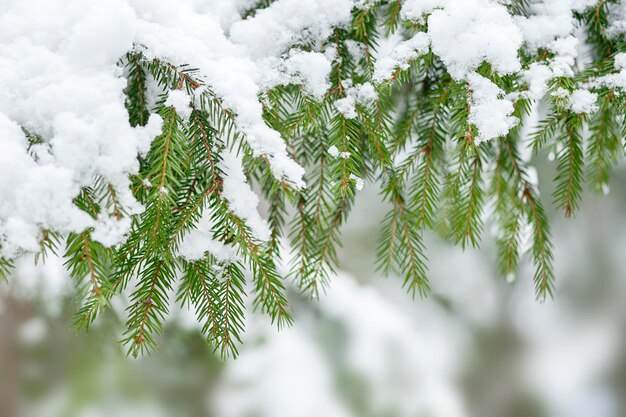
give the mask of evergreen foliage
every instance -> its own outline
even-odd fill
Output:
[[[292,158],[306,169],[306,188],[300,189],[273,177],[268,159],[256,155],[243,138],[233,115],[196,70],[181,63],[146,57],[140,44],[119,61],[127,81],[126,104],[132,126],[146,125],[149,115],[157,112],[163,120],[162,134],[155,138],[148,153],[140,158],[140,173],[132,178],[132,192],[146,210],[132,217],[132,228],[123,244],[108,248],[92,239],[90,229],[64,237],[47,230],[41,237],[41,254],[51,251],[62,254],[84,302],[76,317],[76,326],[88,328],[115,295],[128,290],[127,329],[123,341],[133,356],[154,349],[170,307],[169,293],[175,291],[178,304],[193,307],[210,347],[222,355],[236,355],[244,325],[246,291],[253,297],[255,308],[267,314],[279,327],[291,324],[285,279],[276,267],[281,255],[281,239],[286,239],[293,249],[288,274],[306,295],[319,298],[336,268],[342,227],[350,213],[362,180],[379,186],[381,202],[389,207],[378,238],[377,261],[381,271],[401,276],[408,293],[422,297],[430,291],[424,233],[432,231],[464,248],[479,248],[488,217],[497,227],[496,243],[499,271],[504,277],[516,273],[519,261],[526,255],[533,261],[536,295],[540,300],[554,295],[553,249],[550,228],[544,205],[552,203],[569,217],[576,214],[587,178],[592,190],[604,190],[611,170],[624,155],[623,96],[608,87],[598,87],[598,112],[575,114],[554,92],[561,88],[571,93],[589,79],[613,72],[613,55],[626,49],[622,41],[605,36],[607,0],[577,16],[593,43],[593,63],[574,77],[559,77],[550,84],[547,116],[530,136],[535,153],[556,152],[555,194],[541,197],[522,151],[527,145],[523,128],[534,103],[524,96],[516,101],[514,116],[523,121],[505,136],[480,144],[469,114],[470,92],[465,84],[450,77],[440,59],[430,51],[412,60],[406,68],[396,68],[391,82],[374,83],[374,53],[382,36],[397,32],[409,35],[425,30],[424,24],[401,20],[399,1],[376,1],[370,8],[354,9],[351,28],[336,28],[321,48],[333,48],[337,55],[330,74],[331,88],[319,102],[298,85],[276,86],[262,97],[265,122],[283,136]],[[271,238],[261,242],[221,195],[225,175],[220,162],[227,148],[243,156],[246,176],[265,199]],[[224,261],[208,252],[202,259],[190,261],[179,256],[180,244],[205,213],[211,213],[213,237],[237,250],[238,260]],[[121,220],[129,215],[119,208],[115,188],[98,178],[75,199],[76,206],[95,218],[104,211]],[[378,97],[367,104],[355,103],[356,117],[348,117],[333,104],[347,96],[347,80],[354,85],[373,82]],[[526,88],[519,75],[497,75],[486,62],[477,71],[507,92]],[[188,120],[165,101],[170,90],[183,90],[193,98]],[[548,50],[522,56],[523,67],[548,58]],[[527,1],[515,0],[508,6],[512,14],[526,14]],[[156,84],[163,92],[153,107],[145,97]],[[0,277],[4,277],[13,265],[10,259],[0,259]],[[357,61],[349,49],[356,42],[366,50]],[[250,17],[273,2],[261,1],[246,13]],[[525,230],[531,230],[527,254],[522,242]],[[310,51],[321,46],[302,44],[299,48]],[[29,133],[29,141],[37,143],[37,136]]]

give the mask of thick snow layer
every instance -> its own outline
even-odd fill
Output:
[[[135,213],[141,210],[128,189],[128,175],[138,170],[137,155],[148,151],[151,140],[160,132],[160,120],[154,115],[146,128],[134,129],[129,124],[123,94],[126,82],[120,76],[116,63],[125,52],[132,48],[136,32],[137,17],[130,5],[122,0],[93,1],[89,2],[48,0],[40,1],[1,2],[0,29],[0,150],[2,177],[0,184],[0,235],[2,239],[2,255],[11,256],[19,249],[34,250],[38,248],[39,228],[46,227],[63,232],[76,231],[99,224],[72,204],[81,187],[92,183],[94,176],[99,175],[118,189],[118,197],[128,213]],[[45,138],[37,150],[38,160],[31,158],[27,151],[27,142],[22,127]]]
[[[317,52],[309,52],[297,50],[291,50],[287,58],[283,59],[275,57],[270,57],[261,62],[261,79],[260,84],[263,90],[268,90],[278,85],[297,84],[303,85],[305,93],[317,100],[322,100],[330,85],[328,78],[331,70],[331,62],[324,54]]]
[[[435,10],[428,19],[428,34],[431,39],[432,49],[442,60],[446,65],[451,75],[457,79],[462,79],[469,73],[473,71],[485,61],[489,62],[494,70],[501,73],[511,73],[521,69],[518,57],[518,52],[523,40],[521,32],[504,6],[488,0],[445,1],[445,7]]]
[[[95,220],[73,206],[72,201],[83,186],[91,185],[96,175],[113,185],[123,210],[131,214],[143,210],[130,193],[128,176],[138,171],[137,155],[147,152],[152,139],[160,132],[161,120],[153,115],[145,128],[132,128],[129,123],[123,93],[126,83],[117,64],[125,53],[140,44],[146,55],[198,68],[205,81],[237,116],[237,123],[253,150],[268,157],[276,177],[302,187],[304,170],[288,156],[282,137],[264,123],[258,94],[286,80],[268,80],[267,74],[273,72],[288,77],[288,82],[301,83],[308,94],[319,100],[327,90],[330,62],[322,54],[311,52],[292,52],[286,61],[279,58],[295,44],[302,42],[316,42],[328,36],[333,27],[350,23],[352,2],[348,0],[279,0],[250,19],[242,22],[241,14],[254,4],[251,0],[209,1],[181,0],[173,8],[170,2],[151,0],[27,0],[16,2],[2,0],[0,20],[0,153],[2,176],[0,184],[0,231],[2,255],[10,256],[20,249],[37,250],[41,226],[67,233],[95,226],[94,237],[108,245],[120,242],[131,224],[127,221],[118,222],[109,213]],[[242,187],[232,186],[229,202],[246,201],[232,210],[252,222],[251,227],[260,236],[266,235],[266,226],[249,211],[250,201],[233,195]],[[171,91],[166,103],[175,107],[183,120],[189,116],[189,97],[181,91]],[[21,128],[42,136],[44,143],[33,147],[29,156],[27,138]],[[225,188],[242,181],[239,175],[225,181]]]

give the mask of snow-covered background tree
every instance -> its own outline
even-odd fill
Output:
[[[201,1],[113,0],[85,1],[63,0],[0,1],[0,268],[7,276],[16,257],[34,253],[36,262],[53,253],[62,256],[83,302],[76,316],[76,326],[87,328],[118,294],[129,295],[125,343],[133,356],[153,348],[173,302],[193,308],[211,347],[223,355],[236,354],[244,322],[246,292],[252,294],[255,306],[280,327],[292,323],[284,276],[276,265],[288,262],[288,276],[306,296],[318,298],[336,268],[342,228],[364,183],[376,184],[389,213],[381,226],[377,259],[381,271],[401,275],[410,294],[424,296],[430,291],[424,233],[429,229],[465,248],[479,246],[486,224],[494,229],[500,275],[512,279],[526,253],[533,266],[536,296],[541,300],[554,295],[553,248],[545,204],[555,204],[569,218],[577,210],[586,180],[593,191],[608,192],[608,174],[624,153],[623,91],[626,87],[626,2],[603,0],[263,0]],[[539,196],[538,177],[532,163],[536,154],[557,160],[554,195]]]

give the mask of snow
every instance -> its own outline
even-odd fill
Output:
[[[607,35],[613,37],[617,37],[626,33],[626,2],[622,0],[621,1],[614,3],[608,5],[610,11],[609,18],[609,25],[606,31]]]
[[[356,190],[359,191],[363,189],[364,184],[364,180],[354,174],[350,174],[350,180],[354,181]]]
[[[595,78],[590,81],[589,86],[590,88],[606,87],[612,89],[616,89],[623,93],[626,89],[626,53],[619,53],[614,56],[614,69],[619,71],[618,72]]]
[[[476,126],[479,132],[477,139],[478,143],[508,134],[506,133],[520,121],[511,115],[514,109],[514,104],[510,99],[502,98],[503,92],[500,88],[488,79],[477,74],[473,73],[468,76],[468,85],[471,91],[469,121]]]
[[[0,138],[0,255],[10,257],[22,250],[37,251],[42,227],[65,233],[94,228],[93,238],[108,246],[122,242],[129,230],[131,221],[106,212],[94,219],[74,207],[73,201],[83,187],[91,186],[96,177],[113,186],[121,211],[131,216],[144,210],[131,193],[129,177],[139,172],[138,156],[144,155],[162,128],[162,119],[153,113],[145,127],[131,127],[123,98],[126,81],[118,62],[128,51],[139,50],[149,59],[153,58],[197,69],[198,79],[220,99],[256,157],[266,157],[276,178],[298,188],[304,187],[304,168],[289,156],[284,139],[264,121],[261,96],[278,85],[297,84],[310,99],[323,100],[329,89],[329,75],[338,51],[324,42],[338,28],[349,28],[353,8],[366,9],[377,3],[371,0],[277,0],[245,20],[241,16],[256,3],[252,0],[179,0],[173,8],[170,2],[159,0],[28,0],[16,1],[0,0]],[[581,44],[574,14],[596,4],[594,0],[537,0],[530,3],[530,17],[511,16],[502,0],[405,0],[400,11],[402,19],[427,23],[428,30],[403,38],[402,31],[380,41],[371,83],[359,78],[358,85],[344,79],[345,96],[333,104],[347,118],[357,117],[356,105],[368,105],[377,99],[377,88],[429,50],[439,57],[454,80],[469,86],[470,121],[479,130],[478,142],[502,136],[518,122],[512,115],[516,94],[509,95],[475,71],[486,62],[496,74],[519,74],[528,86],[527,96],[538,101],[546,94],[548,81],[556,76],[574,76]],[[224,155],[226,173],[224,195],[232,211],[242,217],[260,240],[268,236],[267,226],[257,212],[258,198],[243,177],[240,156]],[[616,72],[589,82],[588,88],[626,88],[626,57],[619,53],[614,60]],[[191,95],[182,90],[169,91],[165,104],[174,107],[183,121],[189,118],[192,102],[204,87]],[[616,36],[626,32],[626,1],[609,5],[609,35]],[[594,92],[577,89],[570,98],[570,108],[577,113],[593,112],[597,106]],[[520,47],[533,54],[543,47],[555,55],[522,69],[519,57]],[[149,78],[146,102],[151,109],[162,90]],[[349,42],[345,45],[355,60],[363,56],[365,46],[359,42]],[[44,138],[30,149],[23,128]],[[339,156],[339,150],[328,149],[331,155]]]
[[[2,254],[9,257],[20,249],[34,250],[41,226],[63,232],[78,231],[97,223],[74,207],[72,201],[83,186],[90,185],[96,175],[115,186],[127,212],[136,213],[141,210],[128,189],[128,175],[138,171],[137,155],[148,150],[151,140],[160,130],[160,120],[154,115],[146,128],[133,128],[129,125],[122,92],[126,83],[120,76],[116,64],[120,57],[131,48],[135,34],[136,15],[127,2],[120,0],[84,2],[47,0],[39,1],[4,2],[0,22],[0,70],[3,75],[0,81],[0,154],[4,174],[0,187],[0,235],[3,239]],[[46,157],[34,162],[26,152],[26,140],[19,126],[41,135],[46,142],[36,152]]]
[[[544,96],[548,89],[548,81],[554,77],[553,72],[546,64],[540,63],[532,63],[527,70],[523,71],[523,79],[528,85],[528,91],[531,98],[537,100],[541,99]]]
[[[221,167],[225,174],[222,195],[228,201],[229,206],[233,213],[245,221],[250,228],[255,237],[263,241],[267,241],[270,236],[270,231],[266,221],[262,219],[257,209],[259,202],[257,194],[253,192],[247,182],[243,169],[241,156],[236,154],[231,151],[225,151],[222,156]]]
[[[330,85],[328,78],[331,70],[331,62],[324,54],[317,52],[302,51],[294,49],[290,51],[289,56],[285,59],[273,57],[268,58],[261,63],[263,69],[261,73],[261,79],[260,84],[263,90],[268,90],[278,85],[297,84],[302,85],[305,93],[317,100],[322,100]]]
[[[564,98],[568,97],[570,93],[565,89],[561,87],[559,87],[559,88],[551,93],[551,96],[558,98]]]
[[[95,220],[75,207],[72,202],[82,187],[91,185],[94,177],[99,176],[114,187],[123,211],[132,215],[142,210],[130,192],[128,176],[138,172],[137,156],[147,153],[153,138],[160,133],[161,119],[153,115],[145,128],[132,128],[129,123],[123,93],[126,83],[117,64],[124,54],[139,45],[147,58],[157,58],[198,68],[203,79],[236,115],[236,122],[255,154],[267,156],[276,177],[302,188],[304,170],[288,156],[284,142],[278,133],[264,123],[258,94],[276,84],[264,84],[263,75],[269,62],[279,62],[275,70],[287,76],[289,82],[302,84],[306,93],[317,99],[321,99],[328,88],[329,60],[318,52],[288,51],[295,44],[316,42],[328,36],[333,28],[350,23],[352,2],[348,0],[316,0],[303,3],[297,0],[278,0],[252,18],[242,22],[240,15],[254,3],[248,0],[224,2],[213,0],[201,6],[193,0],[180,1],[175,9],[167,2],[152,0],[26,0],[18,2],[4,2],[0,22],[0,130],[2,137],[0,152],[2,179],[0,183],[0,235],[3,256],[11,256],[20,250],[37,251],[40,228],[45,227],[64,233],[95,227],[94,238],[107,245],[118,244],[129,230],[130,222],[105,215]],[[238,198],[229,192],[229,186],[242,183],[240,176],[224,181],[233,211],[242,214],[259,236],[266,236],[266,227],[251,213],[249,199]],[[169,93],[166,104],[174,106],[183,120],[188,119],[190,97],[183,91],[176,90]],[[29,156],[22,126],[44,138],[44,143],[32,149],[37,161]],[[289,59],[279,59],[287,51]],[[232,186],[233,193],[242,187]]]
[[[409,0],[403,6],[401,14],[405,19],[420,20],[427,13],[428,33],[419,33],[412,38],[399,44],[390,54],[380,58],[376,65],[374,76],[374,81],[381,81],[391,77],[395,68],[405,69],[408,65],[409,61],[426,52],[430,42],[430,48],[442,60],[451,76],[459,82],[466,81],[471,92],[470,101],[470,122],[476,126],[479,132],[477,143],[507,134],[511,127],[517,124],[518,120],[511,116],[514,108],[513,100],[503,97],[504,93],[494,83],[474,72],[485,62],[489,63],[494,71],[504,75],[518,72],[522,69],[518,54],[523,41],[523,34],[505,7],[498,3],[488,0],[431,0],[427,1]],[[542,90],[541,86],[533,85],[536,95]],[[537,73],[528,74],[536,80]]]
[[[351,20],[351,10],[354,2],[348,0],[277,0],[268,7],[257,12],[253,18],[234,23],[230,32],[232,40],[238,44],[243,45],[253,59],[257,59],[269,56],[279,56],[290,46],[297,43],[311,43],[328,37],[334,27],[347,25]]]
[[[111,216],[106,214],[100,213],[96,224],[91,233],[92,238],[97,241],[108,247],[112,246],[123,241],[127,233],[131,227],[131,219],[128,217],[117,218],[116,216]]]
[[[270,128],[263,120],[263,109],[258,97],[261,92],[260,81],[262,72],[255,61],[245,54],[248,49],[245,45],[237,44],[230,40],[219,25],[217,18],[209,14],[200,14],[195,12],[191,4],[180,3],[174,11],[165,3],[147,3],[136,0],[138,13],[142,19],[138,22],[139,30],[137,42],[147,48],[143,53],[148,57],[164,58],[175,63],[182,62],[198,69],[206,84],[223,100],[226,107],[234,111],[238,127],[244,132],[246,140],[257,156],[266,155],[270,161],[274,175],[279,179],[283,179],[299,187],[305,186],[303,180],[304,170],[288,156],[285,143],[277,131]],[[280,0],[265,10],[280,6]],[[232,33],[239,22],[236,22],[231,29]]]
[[[183,239],[179,248],[179,255],[189,261],[199,260],[204,258],[206,252],[208,252],[221,262],[231,262],[237,259],[237,251],[235,247],[225,244],[214,238],[212,231],[214,224],[212,220],[210,212],[205,212],[198,223],[197,227],[189,232]]]
[[[591,92],[587,90],[581,89],[573,91],[569,99],[569,106],[571,110],[575,113],[579,114],[586,113],[592,113],[598,110],[597,99],[597,94]]]
[[[191,115],[192,109],[190,105],[192,99],[185,91],[181,90],[174,90],[169,91],[167,98],[164,104],[165,106],[169,106],[174,108],[177,114],[184,122],[188,122]]]
[[[356,105],[366,105],[375,101],[378,96],[373,86],[369,83],[354,85],[348,80],[343,80],[342,85],[343,89],[346,96],[335,101],[334,104],[338,111],[343,114],[345,118],[351,119],[357,117]]]
[[[344,115],[344,117],[348,119],[352,119],[357,117],[357,113],[355,107],[355,102],[354,97],[348,96],[335,101],[334,105],[337,110]]]
[[[395,44],[388,55],[379,55],[375,65],[373,79],[375,82],[379,83],[391,78],[397,67],[403,70],[408,68],[410,61],[427,52],[430,43],[427,35],[423,32],[419,32],[408,40]]]
[[[531,13],[530,17],[516,16],[516,22],[522,31],[526,47],[532,52],[536,52],[543,47],[556,55],[550,62],[550,67],[553,71],[555,76],[574,76],[572,68],[578,55],[578,39],[574,36],[576,31],[576,23],[573,12],[580,12],[596,3],[596,0],[540,0],[530,4]]]
[[[11,257],[20,249],[35,251],[39,249],[39,224],[46,224],[61,232],[79,231],[92,224],[90,217],[72,204],[72,200],[79,190],[77,181],[73,178],[72,171],[66,167],[50,164],[38,165],[26,152],[26,138],[18,125],[0,113],[0,130],[2,137],[0,144],[0,193],[0,215],[1,255]]]
[[[431,13],[435,8],[439,8],[445,5],[448,2],[445,0],[406,0],[401,10],[401,16],[403,19],[419,21],[421,20],[424,14]]]
[[[615,69],[626,69],[626,53],[619,53],[614,56],[614,65]]]
[[[333,157],[337,157],[339,156],[339,152],[338,148],[334,145],[330,147],[329,146],[328,153]]]
[[[518,51],[523,41],[522,34],[505,7],[487,0],[446,1],[444,8],[435,10],[428,19],[428,34],[431,40],[432,49],[442,60],[453,78],[460,80],[479,67],[483,61],[489,62],[494,70],[503,74],[511,73],[521,69],[518,57]]]

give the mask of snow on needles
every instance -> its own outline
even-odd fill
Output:
[[[501,5],[488,0],[445,1],[445,8],[434,10],[428,19],[428,34],[431,39],[432,49],[442,60],[453,78],[462,79],[477,68],[485,61],[489,62],[495,71],[504,74],[515,72],[521,69],[518,57],[518,51],[523,41],[522,34],[505,7]]]
[[[126,85],[116,64],[122,55],[132,48],[136,31],[136,15],[129,4],[122,0],[94,1],[27,0],[16,2],[3,1],[0,16],[0,168],[0,231],[2,256],[12,256],[19,250],[38,250],[40,228],[44,227],[64,233],[81,230],[99,223],[73,205],[73,200],[84,186],[90,185],[97,174],[114,186],[125,211],[132,214],[141,210],[129,189],[128,175],[138,171],[137,155],[147,152],[153,137],[160,132],[161,120],[154,115],[145,128],[131,128],[122,92]],[[37,149],[38,159],[29,156],[24,128],[43,137],[45,142]]]
[[[326,92],[330,63],[320,53],[292,53],[286,64],[277,59],[296,42],[321,40],[335,27],[350,23],[352,2],[348,0],[279,0],[253,18],[242,22],[240,14],[253,3],[246,0],[210,1],[202,5],[193,0],[178,1],[175,8],[170,2],[153,0],[28,0],[12,2],[2,0],[0,19],[0,149],[2,179],[0,183],[0,244],[3,256],[12,256],[19,250],[37,250],[41,226],[64,233],[95,227],[94,237],[107,245],[120,243],[131,222],[116,223],[111,214],[93,219],[73,205],[73,198],[97,176],[112,184],[124,211],[132,215],[142,210],[129,189],[129,175],[138,172],[137,156],[147,152],[154,137],[160,133],[161,119],[153,115],[145,128],[130,127],[123,93],[126,83],[117,64],[120,58],[137,45],[145,47],[146,56],[165,59],[177,64],[189,64],[199,69],[205,81],[237,116],[237,123],[256,155],[267,155],[276,176],[302,188],[304,170],[288,156],[284,142],[278,133],[264,123],[258,95],[272,84],[263,83],[264,70],[274,60],[274,70],[288,74],[316,99]],[[189,97],[178,91],[171,91],[166,104],[175,106],[183,119],[189,115]],[[249,211],[249,198],[244,206],[232,208],[249,222],[259,237],[266,233],[261,221]],[[45,142],[32,148],[33,158],[27,150],[27,140],[23,129],[41,136]],[[226,180],[225,187],[237,191],[246,185],[240,175]],[[232,194],[228,202],[242,201]]]
[[[484,61],[488,62],[494,71],[503,74],[510,74],[521,70],[518,53],[523,41],[522,33],[505,7],[499,3],[489,0],[407,0],[401,11],[403,18],[421,22],[427,14],[428,31],[424,33],[420,32],[408,40],[398,43],[389,54],[379,57],[374,73],[374,81],[379,82],[392,77],[395,68],[405,69],[410,61],[427,51],[429,44],[432,51],[442,60],[451,76],[461,82],[466,81],[471,94],[470,103],[470,120],[477,128],[479,132],[477,143],[505,135],[518,121],[511,116],[514,109],[513,101],[505,97],[503,92],[493,83],[475,72]]]
[[[471,103],[469,119],[471,123],[475,125],[479,132],[477,139],[477,143],[494,138],[506,135],[510,129],[518,123],[518,119],[512,116],[514,105],[510,99],[502,98],[503,92],[498,86],[486,78],[472,72],[468,77],[467,81],[472,92],[470,102]]]
[[[243,169],[241,156],[227,150],[223,153],[222,157],[221,166],[225,174],[222,195],[228,202],[231,209],[236,215],[245,220],[255,236],[261,240],[268,240],[270,236],[270,230],[266,222],[262,219],[257,210],[259,202],[259,198],[250,188],[247,182]]]
[[[118,62],[129,51],[140,49],[147,59],[155,58],[197,69],[198,76],[236,117],[235,123],[255,155],[266,157],[276,178],[297,187],[304,187],[304,168],[290,158],[282,136],[264,122],[261,98],[266,91],[278,85],[297,84],[313,99],[322,100],[328,91],[332,61],[338,57],[324,41],[338,28],[350,28],[353,10],[370,8],[375,2],[368,0],[277,0],[243,20],[244,12],[256,3],[252,0],[181,0],[174,3],[163,0],[0,0],[0,238],[1,256],[11,257],[21,250],[37,251],[42,227],[65,233],[94,228],[93,238],[109,246],[122,242],[132,223],[107,212],[94,219],[75,207],[72,200],[98,176],[113,186],[121,211],[133,216],[143,209],[131,193],[129,177],[139,171],[138,157],[149,151],[151,142],[161,131],[162,121],[158,115],[151,115],[146,127],[132,128],[125,105],[126,80]],[[540,99],[551,77],[572,75],[578,49],[574,14],[596,3],[592,0],[538,0],[531,2],[529,17],[511,16],[502,0],[407,0],[402,3],[401,18],[428,23],[428,29],[402,41],[397,35],[394,48],[378,55],[371,81],[377,86],[430,50],[438,56],[456,81],[467,84],[471,122],[479,129],[478,142],[504,135],[517,122],[512,116],[514,98],[475,71],[485,62],[498,74],[520,73],[529,85],[529,97]],[[233,212],[244,218],[258,238],[267,237],[267,226],[256,210],[258,199],[242,175],[240,156],[225,154],[224,194]],[[347,117],[355,117],[355,106],[376,99],[376,89],[363,79],[356,85],[346,85],[346,96],[334,104]],[[532,52],[544,47],[555,55],[522,71],[518,54],[522,45]],[[626,10],[623,1],[610,6],[610,36],[624,33]],[[189,116],[191,97],[181,91],[171,91],[166,100],[184,120]],[[587,90],[571,94],[571,110],[594,111],[595,101]],[[622,57],[616,60],[617,73],[591,82],[591,86],[626,85]],[[353,55],[362,53],[358,43],[346,44]],[[41,143],[30,146],[27,135],[40,135]]]

